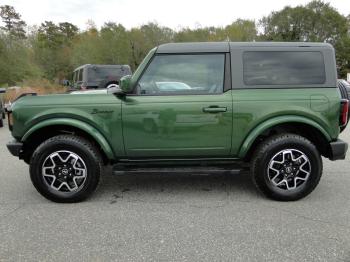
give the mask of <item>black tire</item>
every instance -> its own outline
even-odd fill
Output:
[[[310,141],[303,137],[295,134],[279,134],[269,138],[260,144],[254,154],[251,167],[251,170],[253,181],[257,188],[266,196],[272,199],[280,201],[294,201],[303,198],[312,192],[318,184],[322,175],[322,169],[323,169],[321,156],[317,149]],[[294,165],[296,161],[288,161],[288,156],[285,157],[287,160],[286,168],[281,164],[275,162],[278,166],[273,166],[276,170],[280,166],[279,174],[276,179],[283,184],[276,186],[272,181],[277,172],[271,171],[270,164],[274,160],[284,154],[279,152],[286,152],[290,149],[297,153],[299,152],[305,155],[309,161],[302,159],[299,161],[306,162],[306,168],[309,168],[308,176],[302,171],[291,171],[286,169],[290,164],[290,166]],[[303,178],[307,177],[306,181],[297,180],[292,176],[299,173],[299,174],[303,174]],[[287,180],[293,182],[296,188],[287,190]],[[303,164],[298,163],[300,168],[304,169]],[[269,177],[270,171],[273,175]],[[286,182],[281,182],[284,178]],[[300,186],[296,186],[298,182]]]
[[[101,82],[99,88],[108,88],[108,86],[116,84],[116,85],[120,85],[119,84],[117,81],[112,81],[114,82],[107,82],[109,83]]]
[[[79,202],[86,199],[88,197],[94,192],[98,185],[102,168],[102,160],[98,151],[89,141],[83,138],[71,135],[58,135],[43,142],[34,152],[30,161],[30,176],[33,184],[39,193],[51,201],[63,203],[70,203]],[[72,192],[62,192],[53,188],[49,185],[53,179],[50,182],[47,177],[44,177],[42,169],[48,158],[51,155],[56,153],[54,152],[71,152],[73,156],[78,156],[81,160],[85,169],[85,178],[77,190]],[[52,173],[56,176],[55,181],[62,184],[61,180],[59,180],[64,178],[57,176],[62,174]],[[72,172],[79,172],[72,166],[75,171]],[[68,158],[67,156],[67,163],[69,164]],[[74,185],[78,185],[76,181]],[[68,186],[64,187],[68,190]],[[64,189],[62,185],[62,190]]]
[[[0,128],[4,126],[4,123],[2,118],[0,118]]]

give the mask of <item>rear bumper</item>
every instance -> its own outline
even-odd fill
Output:
[[[338,160],[345,159],[347,150],[348,148],[348,144],[345,142],[339,139],[338,140],[330,143],[330,148],[331,152],[329,159],[332,160]]]
[[[15,156],[19,157],[19,156],[23,149],[23,143],[16,140],[14,140],[10,142],[6,145],[8,149],[13,156]]]

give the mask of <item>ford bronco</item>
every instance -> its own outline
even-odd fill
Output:
[[[132,76],[123,76],[119,85],[102,92],[37,96],[32,94],[20,98],[13,103],[8,113],[9,124],[14,140],[7,144],[9,151],[30,165],[30,177],[35,187],[44,197],[57,202],[78,202],[88,197],[97,187],[103,165],[113,164],[116,170],[133,170],[137,169],[191,167],[194,173],[198,170],[240,170],[249,166],[252,178],[258,189],[269,198],[284,201],[297,200],[309,194],[319,183],[322,172],[322,156],[331,160],[345,159],[348,144],[337,138],[348,122],[348,100],[342,98],[338,88],[334,49],[327,43],[236,43],[222,42],[217,43],[174,43],[164,44],[152,49]]]

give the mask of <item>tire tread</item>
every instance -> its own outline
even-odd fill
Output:
[[[314,151],[318,153],[316,146],[304,137],[296,134],[289,133],[280,134],[274,135],[262,142],[257,148],[253,156],[251,166],[251,170],[252,178],[253,182],[258,190],[266,196],[275,200],[282,201],[292,201],[300,199],[311,193],[315,189],[319,182],[321,178],[323,168],[322,163],[321,157],[319,155],[319,162],[320,174],[314,182],[308,187],[306,191],[302,192],[302,193],[289,198],[283,197],[269,190],[268,189],[261,180],[259,171],[258,166],[260,162],[263,157],[273,145],[283,143],[287,140],[295,140],[305,144],[305,145],[309,147]]]
[[[41,193],[43,196],[52,201],[62,203],[72,203],[79,202],[88,198],[97,187],[100,179],[100,175],[102,172],[102,164],[103,162],[98,150],[91,142],[86,139],[82,137],[66,134],[68,135],[58,135],[50,138],[46,140],[41,144],[37,148],[34,152],[30,160],[30,176],[33,184],[39,193]],[[35,173],[36,163],[35,162],[38,158],[44,149],[52,144],[54,145],[61,141],[65,141],[65,142],[80,146],[85,148],[94,160],[94,164],[97,164],[97,174],[95,174],[97,180],[95,185],[82,193],[75,197],[69,198],[60,198],[49,193],[41,189],[37,176]]]

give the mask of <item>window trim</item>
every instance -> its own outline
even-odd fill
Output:
[[[79,70],[78,71],[78,81],[76,82],[82,82],[83,80],[83,68]]]
[[[327,71],[324,52],[321,51],[323,50],[245,50],[241,53],[242,69],[242,80],[245,88],[242,89],[293,89],[304,88],[321,87],[323,88],[327,83]],[[247,53],[253,53],[255,52],[265,53],[268,52],[291,53],[295,52],[302,53],[317,53],[321,54],[321,56],[323,63],[323,68],[324,78],[322,83],[312,83],[314,84],[307,83],[295,84],[291,83],[283,84],[278,83],[276,84],[271,83],[267,84],[248,84],[244,76],[245,71],[244,70],[244,62],[245,64],[244,55]]]
[[[126,95],[129,96],[137,96],[141,97],[158,96],[188,96],[195,95],[193,96],[208,95],[221,95],[230,90],[232,90],[231,73],[231,59],[230,52],[186,52],[184,53],[155,53],[151,59],[148,62],[146,66],[135,83],[133,88],[131,92]],[[224,65],[223,86],[222,91],[218,93],[214,93],[208,94],[210,93],[196,94],[142,94],[142,95],[136,93],[139,82],[153,61],[156,56],[164,56],[187,55],[214,55],[216,54],[223,54],[224,56]]]

